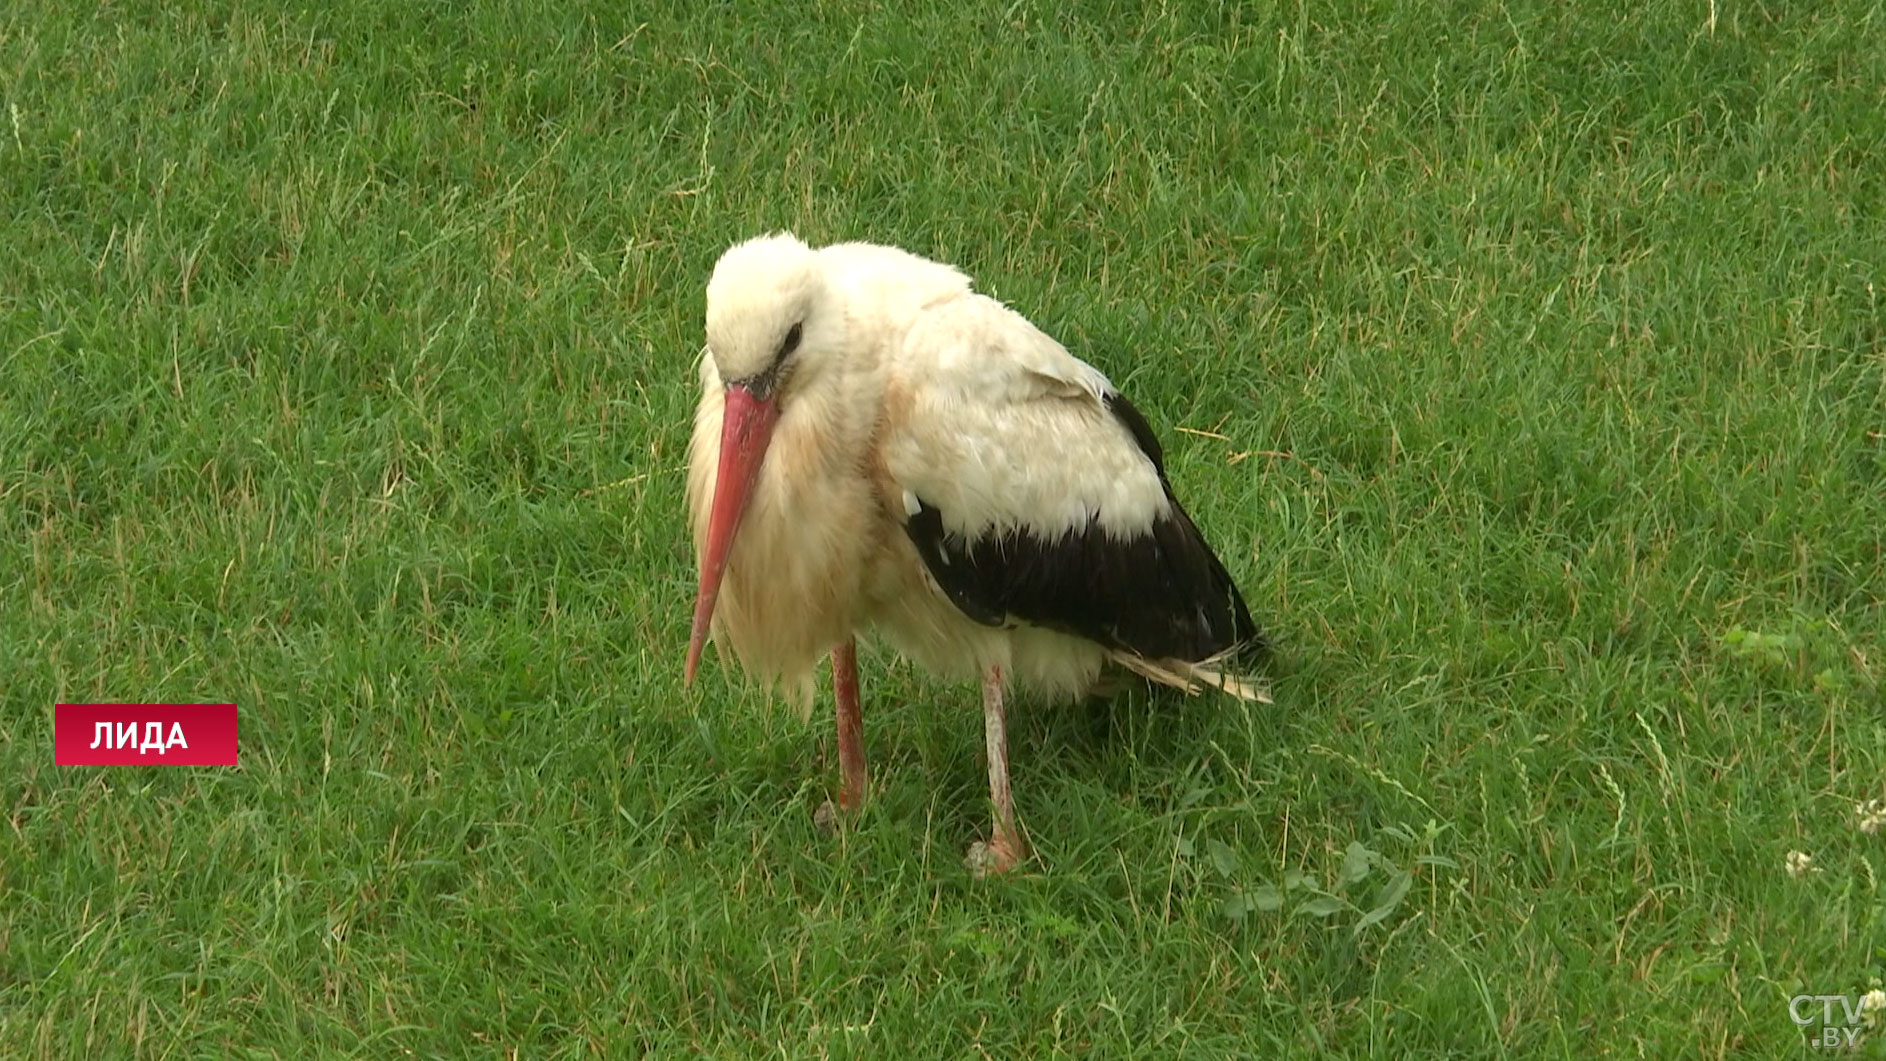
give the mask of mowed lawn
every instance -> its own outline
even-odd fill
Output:
[[[1886,794],[1886,9],[1876,2],[1655,4],[1624,17],[1578,3],[1014,5],[919,15],[888,5],[177,4],[16,1],[0,9],[0,1057],[19,1058],[826,1056],[1802,1056],[1791,996],[1863,993],[1886,973],[1886,836],[1861,832],[1854,804]],[[1038,857],[1014,878],[973,882],[960,857],[988,825],[977,694],[872,651],[863,668],[876,802],[843,836],[821,836],[811,814],[837,780],[828,699],[806,723],[711,658],[693,691],[680,684],[693,575],[680,486],[707,270],[731,241],[784,226],[815,242],[868,237],[955,262],[1119,382],[1161,431],[1175,485],[1277,639],[1273,707],[1133,694],[1111,704],[1018,707],[1010,724],[1018,803]],[[56,702],[237,702],[239,768],[54,767]]]

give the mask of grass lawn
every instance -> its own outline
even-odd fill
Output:
[[[1035,1],[945,15],[848,0],[787,8],[717,5],[13,3],[0,7],[0,1058],[831,1056],[1802,1057],[1792,995],[1862,993],[1886,973],[1886,837],[1859,830],[1854,805],[1886,790],[1886,9],[1879,2],[1655,4],[1626,18],[1568,2],[1076,5]],[[1114,378],[1161,430],[1174,483],[1279,642],[1272,707],[1135,695],[1109,705],[1019,708],[1010,721],[1018,804],[1039,856],[1021,876],[978,884],[959,861],[988,820],[978,695],[873,651],[863,669],[876,803],[843,837],[821,837],[811,813],[837,779],[827,700],[807,724],[712,659],[692,693],[679,681],[693,577],[680,485],[707,270],[731,241],[784,226],[815,242],[868,237],[953,261]],[[239,768],[54,767],[55,702],[238,702]]]

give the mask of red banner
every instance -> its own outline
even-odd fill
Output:
[[[172,765],[237,765],[237,709],[235,704],[160,705],[148,704],[58,704],[55,713],[55,763],[60,766],[147,764]]]

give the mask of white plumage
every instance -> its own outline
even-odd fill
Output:
[[[974,291],[960,271],[892,248],[856,243],[811,249],[788,234],[738,244],[721,258],[707,289],[707,351],[700,364],[701,398],[690,448],[688,498],[702,577],[688,677],[707,633],[751,670],[809,706],[817,662],[831,652],[842,672],[837,675],[844,804],[854,807],[863,797],[862,747],[845,747],[858,728],[852,637],[869,631],[938,674],[982,678],[997,821],[995,840],[972,853],[981,868],[1007,869],[1025,850],[1007,804],[1006,748],[1000,748],[1002,690],[1013,682],[1062,698],[1088,691],[1109,659],[1188,689],[1207,683],[1252,696],[1250,686],[1220,674],[1216,657],[1257,637],[1241,599],[1169,491],[1150,430],[1104,377],[1012,310]]]

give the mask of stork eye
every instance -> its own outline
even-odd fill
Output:
[[[782,359],[795,351],[801,342],[803,329],[801,322],[793,325],[787,333],[777,357]]]

